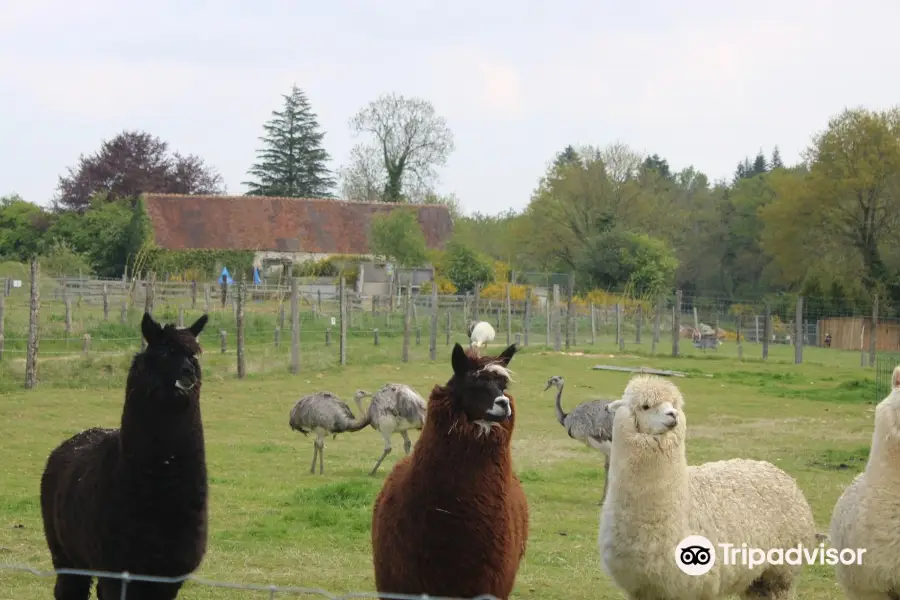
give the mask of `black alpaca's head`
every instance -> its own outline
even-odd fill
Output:
[[[474,351],[467,351],[457,343],[454,347],[451,359],[454,374],[448,382],[447,387],[453,397],[455,407],[464,414],[470,423],[481,425],[485,430],[494,424],[510,420],[513,416],[513,401],[506,391],[511,379],[508,365],[517,349],[515,344],[510,345],[497,357],[478,356]]]
[[[153,319],[149,313],[144,313],[141,325],[142,334],[147,343],[147,347],[141,356],[146,370],[152,381],[151,386],[161,387],[185,395],[200,385],[202,379],[200,366],[197,357],[202,351],[197,339],[209,319],[205,313],[191,325],[185,328],[178,328],[172,324],[161,325]]]

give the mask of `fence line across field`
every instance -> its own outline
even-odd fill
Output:
[[[386,592],[351,592],[344,594],[334,594],[321,588],[251,584],[216,581],[198,577],[191,574],[175,577],[165,577],[134,574],[126,572],[115,572],[74,569],[42,570],[26,565],[0,564],[0,571],[24,572],[38,577],[49,578],[58,575],[71,575],[123,580],[120,600],[127,600],[128,585],[130,582],[183,583],[191,582],[210,587],[254,591],[267,594],[269,598],[274,598],[278,595],[303,595],[323,597],[332,600],[343,600],[353,598],[377,598],[395,600],[500,600],[494,596],[486,594],[468,598],[459,598],[425,595],[398,594]]]
[[[824,346],[859,352],[859,366],[875,367],[877,351],[900,351],[900,324],[880,319],[877,296],[870,315],[836,316],[811,299],[819,314],[808,314],[805,297],[797,297],[795,306],[783,304],[776,310],[766,302],[739,304],[733,300],[687,295],[680,291],[651,300],[619,298],[597,303],[574,299],[574,276],[563,286],[555,282],[545,296],[534,295],[534,288],[509,283],[493,287],[492,297],[483,297],[480,286],[470,295],[441,295],[433,284],[429,293],[413,293],[411,285],[399,286],[403,295],[362,296],[342,278],[334,293],[319,288],[302,290],[303,279],[292,277],[288,285],[256,285],[239,280],[234,284],[157,281],[152,273],[147,280],[119,281],[40,277],[39,263],[32,262],[29,285],[4,285],[0,292],[0,354],[25,355],[25,388],[35,386],[38,356],[126,354],[133,346],[144,347],[139,333],[125,338],[115,324],[133,327],[135,312],[148,311],[184,326],[186,311],[215,314],[218,331],[207,329],[209,337],[218,338],[221,354],[235,352],[238,378],[246,376],[245,349],[290,347],[289,372],[299,374],[304,353],[321,351],[310,345],[335,346],[338,365],[347,365],[348,336],[354,340],[359,352],[362,338],[369,337],[370,348],[402,336],[399,359],[409,362],[412,348],[427,344],[429,360],[435,360],[439,343],[448,346],[466,332],[468,321],[486,320],[496,328],[495,342],[548,347],[555,351],[613,343],[620,352],[681,356],[687,343],[703,351],[718,351],[724,340],[734,341],[738,359],[746,358],[744,343],[755,343],[761,348],[753,353],[766,361],[773,343],[792,347],[793,363],[802,363],[804,346]],[[28,331],[4,332],[6,318],[19,306],[20,321],[25,322],[24,300],[28,300]],[[78,317],[110,326],[75,335]]]

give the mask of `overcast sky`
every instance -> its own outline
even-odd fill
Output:
[[[326,133],[324,142],[337,170],[354,143],[347,120],[378,94],[393,91],[430,100],[455,133],[456,150],[441,173],[440,191],[457,193],[466,211],[496,212],[524,207],[549,160],[567,144],[626,142],[638,151],[661,154],[676,170],[692,164],[712,178],[729,177],[740,158],[778,145],[787,164],[798,160],[811,135],[847,105],[883,109],[900,102],[898,0],[699,0],[618,2],[579,0],[525,3],[508,0],[424,0],[301,2],[287,0],[126,2],[110,0],[0,0],[0,195],[16,192],[31,201],[47,204],[53,196],[59,174],[123,129],[143,129],[166,140],[173,150],[200,155],[223,174],[230,193],[241,193],[264,123],[294,82],[306,91]]]

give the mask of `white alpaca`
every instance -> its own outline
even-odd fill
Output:
[[[900,365],[892,371],[892,392],[877,405],[875,412],[875,421],[869,458],[864,472],[857,476],[839,498],[834,508],[830,529],[830,544],[835,549],[866,549],[859,564],[844,565],[839,562],[835,565],[836,579],[850,600],[900,600]]]
[[[817,537],[811,508],[793,478],[770,463],[736,458],[688,467],[685,451],[686,422],[683,397],[675,385],[660,377],[638,375],[629,382],[621,399],[610,404],[607,409],[614,414],[608,493],[601,514],[599,545],[603,567],[630,600],[712,600],[739,594],[745,598],[788,599],[800,566],[761,564],[752,569],[745,563],[727,564],[720,544],[744,545],[767,552],[772,548],[786,549],[800,545],[811,549]],[[690,535],[704,536],[714,545],[715,561],[710,571],[701,575],[688,575],[676,563],[676,547]]]
[[[471,346],[477,348],[482,348],[486,346],[488,342],[493,341],[495,337],[495,331],[491,325],[485,321],[481,321],[470,325],[469,330],[469,334],[471,342]]]

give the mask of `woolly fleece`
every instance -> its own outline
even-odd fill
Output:
[[[800,567],[789,565],[756,566],[752,571],[745,565],[725,565],[719,542],[764,549],[814,545],[816,532],[811,508],[794,479],[771,463],[737,458],[688,467],[685,452],[686,421],[681,394],[671,382],[651,376],[637,376],[629,383],[615,417],[608,494],[601,513],[599,548],[604,569],[631,600],[711,600],[743,593],[755,598],[789,598],[792,581]],[[706,575],[694,576],[683,573],[676,564],[675,547],[688,535],[701,535],[712,541],[717,553],[715,566]],[[638,412],[643,405],[656,406],[669,401],[677,413],[677,424],[667,433],[652,435],[638,432]]]
[[[900,388],[900,367],[895,367],[892,378],[893,391],[876,406],[874,430],[869,458],[865,471],[857,476],[839,498],[834,508],[830,528],[830,541],[833,548],[867,549],[860,565],[835,564],[836,579],[850,600],[886,600],[890,598],[900,598]]]

